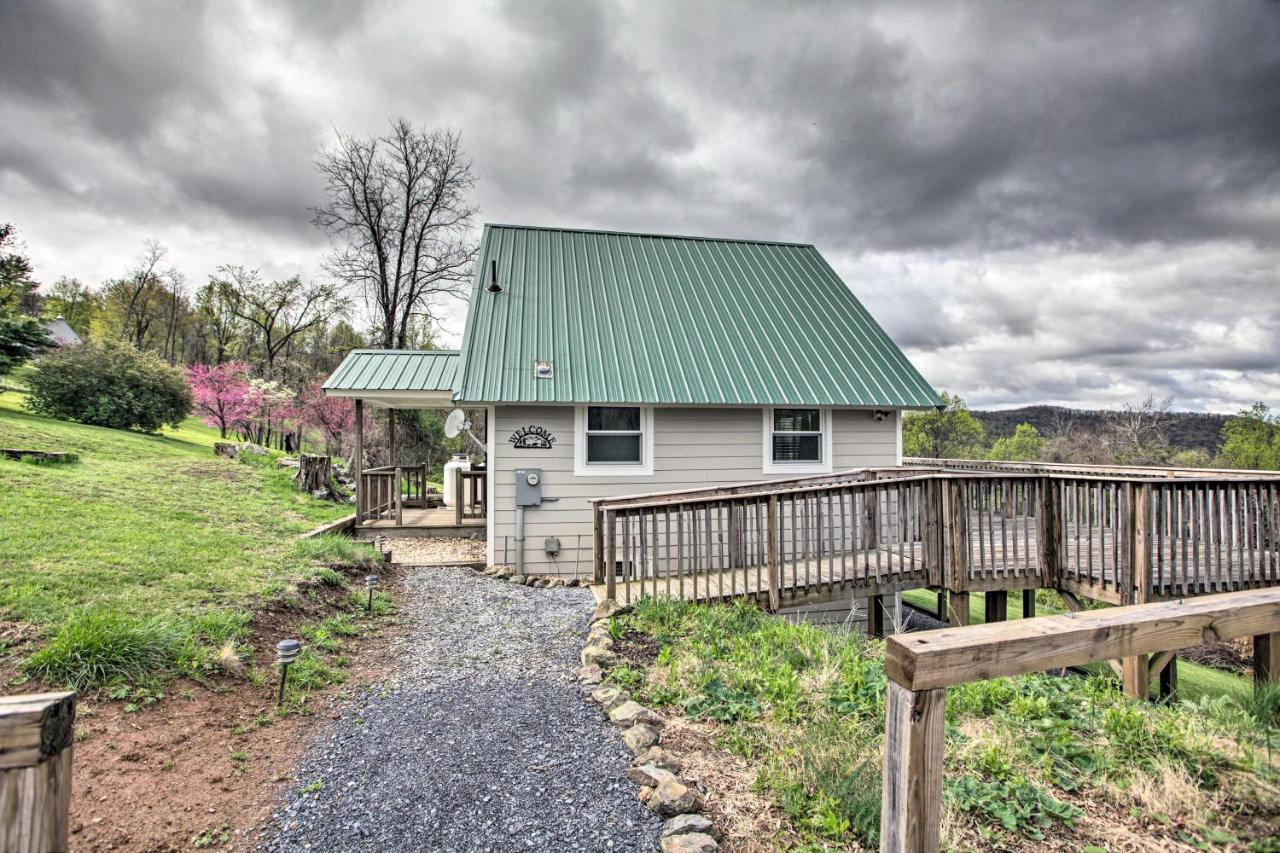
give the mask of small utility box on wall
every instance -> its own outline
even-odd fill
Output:
[[[530,468],[528,469],[519,469],[515,471],[516,487],[515,503],[517,507],[541,506],[542,500],[542,469]]]
[[[558,555],[561,549],[560,539],[557,537],[547,537],[544,541],[544,550],[547,555],[552,556]]]

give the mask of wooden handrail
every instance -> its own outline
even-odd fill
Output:
[[[69,819],[76,696],[73,691],[0,697],[0,805],[0,850],[27,853],[67,850]]]
[[[966,459],[945,459],[925,457],[908,457],[903,459],[903,465],[909,467],[921,467],[948,470],[983,470],[1038,473],[1056,473],[1090,475],[1098,473],[1122,476],[1138,476],[1160,478],[1200,478],[1225,479],[1248,478],[1275,480],[1280,479],[1280,472],[1255,469],[1189,468],[1169,466],[1153,466],[1097,464],[1029,462],[1018,462]]]
[[[881,826],[881,851],[938,851],[946,688],[961,683],[1080,665],[1120,657],[1145,659],[1146,655],[1252,635],[1265,656],[1280,643],[1280,588],[1220,594],[1191,600],[1135,605],[976,626],[896,635],[886,640],[885,671],[888,678]],[[1264,675],[1275,681],[1274,659],[1262,663],[1273,668]]]

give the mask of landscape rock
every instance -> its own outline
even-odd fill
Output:
[[[612,665],[616,662],[617,657],[612,651],[593,645],[589,645],[584,647],[581,653],[581,663],[585,666],[596,664],[603,667]]]
[[[721,835],[709,819],[699,814],[691,813],[679,815],[670,819],[665,822],[662,833],[663,839],[685,834],[698,833],[712,837],[716,841],[721,840]]]
[[[638,765],[648,764],[677,773],[681,770],[681,765],[678,759],[666,750],[659,746],[652,746],[645,752],[634,759],[633,764]]]
[[[596,608],[591,617],[591,622],[593,623],[610,618],[623,610],[622,606],[612,599],[605,599]]]
[[[701,833],[684,833],[676,835],[662,837],[660,843],[661,853],[713,853],[719,850],[719,844],[712,836]]]
[[[603,671],[599,665],[594,664],[581,667],[578,671],[578,675],[579,681],[586,685],[596,685],[600,683],[603,677]]]
[[[612,722],[623,727],[628,727],[638,724],[646,724],[652,726],[662,725],[662,718],[651,710],[634,701],[629,699],[609,711],[609,717]]]
[[[670,771],[651,765],[642,765],[629,768],[626,772],[627,778],[634,783],[643,787],[655,788],[664,781],[677,779]]]
[[[644,752],[657,743],[659,738],[657,731],[651,726],[639,723],[624,731],[621,737],[634,754],[638,755]]]
[[[628,697],[620,688],[613,686],[603,686],[591,691],[590,700],[601,705],[607,713],[627,701]]]
[[[678,815],[699,811],[701,807],[701,801],[696,792],[672,776],[660,782],[644,800],[646,806],[652,811],[662,817],[674,817]]]

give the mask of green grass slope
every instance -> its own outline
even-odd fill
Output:
[[[297,534],[348,513],[348,508],[315,500],[294,490],[287,471],[273,464],[250,465],[214,457],[210,449],[218,434],[191,419],[176,429],[154,436],[52,420],[23,412],[17,393],[0,394],[0,446],[72,451],[80,455],[78,464],[43,465],[0,459],[0,540],[0,619],[54,628],[84,608],[124,613],[134,617],[197,620],[218,609],[251,608],[257,600],[285,587],[299,560],[290,556]]]

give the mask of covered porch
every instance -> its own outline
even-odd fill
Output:
[[[354,407],[354,463],[352,472],[356,485],[355,531],[357,535],[410,536],[484,536],[487,526],[488,502],[487,472],[483,463],[472,463],[471,469],[446,468],[445,475],[452,481],[436,489],[429,479],[430,464],[417,459],[406,459],[397,424],[405,410],[434,410],[447,412],[455,408],[452,398],[458,360],[457,351],[408,351],[358,350],[351,352],[323,387],[327,395],[352,399]],[[366,415],[377,416],[385,423],[385,439],[372,448],[366,434]],[[384,465],[366,466],[370,454],[382,457]],[[446,505],[444,491],[454,498]]]

